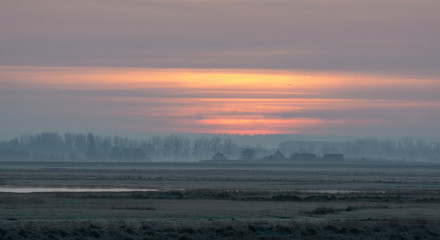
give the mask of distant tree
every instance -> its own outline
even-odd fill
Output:
[[[183,143],[181,144],[183,144],[182,148],[183,154],[182,154],[183,156],[182,157],[186,159],[189,158],[192,149],[191,140],[187,138],[184,138]]]
[[[229,139],[225,139],[223,144],[223,148],[226,154],[226,156],[231,157],[232,152],[235,146],[235,144],[232,139],[228,138]]]
[[[94,137],[92,133],[89,133],[87,137],[87,149],[86,156],[90,158],[92,158],[96,157],[97,153],[96,152],[95,142]]]
[[[58,133],[54,132],[43,132],[35,135],[25,136],[20,137],[22,143],[25,143],[26,147],[29,151],[43,155],[61,154],[67,150],[64,140]]]
[[[75,134],[74,136],[73,145],[74,151],[76,151],[79,155],[84,156],[84,153],[87,153],[87,135],[83,134]]]
[[[120,161],[122,157],[122,154],[120,148],[116,147],[112,147],[110,150],[110,156],[109,156],[111,160]]]
[[[146,159],[146,154],[144,152],[141,148],[134,148],[132,152],[132,156],[134,161],[142,161]]]
[[[26,160],[29,158],[29,154],[27,151],[23,150],[5,149],[0,149],[0,160]]]
[[[111,145],[112,140],[111,137],[94,136],[95,142],[96,151],[98,152],[105,153],[110,151],[112,144]]]
[[[64,141],[67,151],[71,152],[74,151],[74,134],[70,133],[65,133],[64,136]],[[69,158],[70,160],[70,157]]]
[[[15,138],[11,140],[8,143],[9,148],[19,150],[19,149],[23,149],[25,146],[17,139],[19,138]]]
[[[209,143],[209,151],[212,153],[218,152],[220,150],[221,144],[221,138],[219,137],[214,137],[210,139],[208,145]]]
[[[132,153],[131,149],[127,148],[122,148],[121,150],[122,158],[123,160],[128,161],[132,160]]]
[[[165,138],[165,148],[167,151],[166,155],[169,156],[170,156],[175,160],[173,161],[177,161],[178,157],[182,154],[183,150],[183,139],[180,137],[175,135],[171,135]]]
[[[162,158],[164,155],[164,142],[161,136],[153,136],[150,140],[148,145],[149,145],[149,153],[157,158]]]
[[[247,147],[241,151],[240,159],[245,160],[250,160],[255,159],[256,155],[256,151],[255,150],[248,147]]]

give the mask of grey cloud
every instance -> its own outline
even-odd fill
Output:
[[[440,40],[440,33],[434,30],[438,27],[440,5],[436,0],[408,1],[352,1],[346,0],[326,1],[106,1],[7,1],[0,10],[1,50],[0,65],[35,65],[114,66],[200,68],[271,68],[316,70],[388,72],[439,75],[440,51],[437,45]]]

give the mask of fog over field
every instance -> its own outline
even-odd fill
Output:
[[[439,145],[437,141],[406,138],[394,140],[365,139],[333,141],[283,139],[274,147],[238,143],[243,136],[226,135],[158,136],[142,139],[103,136],[92,134],[45,132],[33,135],[24,135],[0,143],[0,239],[38,239],[46,238],[69,239],[264,239],[437,239],[440,235],[440,203],[439,192],[440,176]]]
[[[428,162],[440,162],[440,141],[405,138],[395,140],[361,139],[338,141],[300,140],[287,140],[289,136],[281,136],[278,145],[275,139],[278,135],[249,136],[245,137],[234,135],[194,135],[187,137],[178,135],[158,136],[142,139],[137,139],[115,136],[102,136],[91,133],[85,134],[44,132],[33,135],[25,135],[6,141],[0,142],[0,160],[7,161],[13,160],[62,161],[90,161],[143,162],[149,161],[156,162],[162,161],[175,162],[197,162],[201,160],[213,160],[216,153],[220,154],[224,158],[216,160],[238,160],[251,162],[288,160],[293,161],[313,161],[313,159],[301,159],[302,154],[312,154],[317,160],[328,154],[343,154],[347,160],[356,161],[364,160],[375,161],[405,161]],[[246,141],[253,142],[264,141],[269,138],[273,147],[258,143],[254,145],[246,144]],[[281,159],[275,159],[273,155],[278,151]],[[300,138],[294,135],[293,139]]]

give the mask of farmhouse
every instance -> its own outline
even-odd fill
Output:
[[[291,155],[290,154],[290,159],[294,160],[305,161],[313,160],[317,160],[317,155],[313,153],[295,153]]]
[[[275,153],[267,157],[266,156],[266,160],[277,161],[282,161],[286,159],[285,155],[283,154],[282,154],[278,149]]]
[[[211,161],[224,161],[228,159],[223,155],[225,154],[218,152],[214,155],[213,155],[211,159],[213,160]]]
[[[344,155],[342,154],[324,154],[323,156],[323,160],[330,161],[341,161],[345,160]]]

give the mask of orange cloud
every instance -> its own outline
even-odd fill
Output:
[[[46,104],[44,108],[36,107],[33,111],[46,111],[48,102],[56,114],[47,111],[46,116],[62,119],[63,116],[71,118],[74,114],[96,118],[95,125],[126,128],[142,131],[162,131],[252,134],[285,133],[330,133],[332,128],[354,128],[362,127],[377,128],[389,126],[392,121],[402,124],[415,124],[414,116],[424,117],[428,111],[440,112],[437,92],[440,88],[439,81],[428,79],[406,79],[364,75],[264,70],[198,69],[149,69],[58,67],[0,67],[0,72],[3,77],[0,81],[3,87],[4,99],[8,92],[16,92],[13,98],[18,102],[22,99]],[[65,107],[71,107],[70,113]]]

